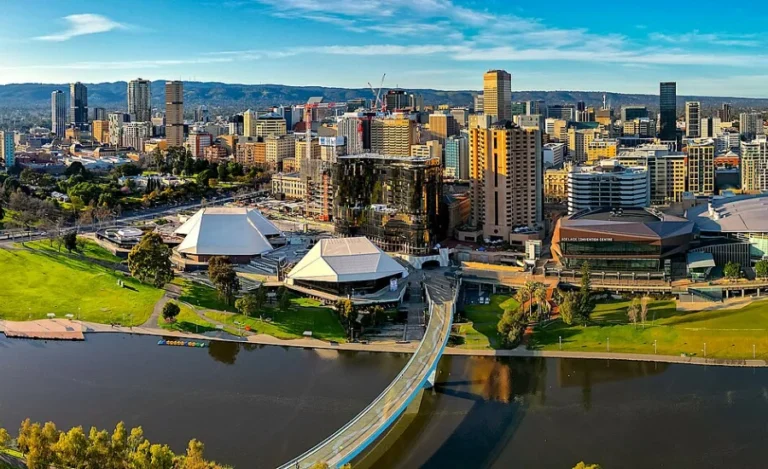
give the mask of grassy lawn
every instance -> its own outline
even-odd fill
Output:
[[[559,350],[558,338],[562,336],[562,349],[572,351],[606,351],[609,337],[611,352],[654,354],[654,341],[657,341],[657,354],[703,356],[706,342],[706,356],[714,358],[739,359],[752,358],[754,345],[757,358],[768,359],[768,300],[762,300],[740,309],[694,312],[675,311],[675,301],[655,301],[650,304],[646,326],[628,324],[626,315],[627,301],[610,301],[599,304],[593,316],[593,323],[587,327],[579,325],[568,326],[558,321],[545,328],[536,328],[532,343],[535,348],[547,350]]]
[[[464,338],[464,343],[457,348],[474,349],[495,349],[499,347],[499,340],[497,330],[497,325],[502,315],[505,310],[513,310],[518,307],[519,303],[512,297],[504,295],[492,295],[490,304],[486,305],[474,304],[465,306],[464,315],[471,324],[460,326],[459,332]]]
[[[85,242],[83,251],[79,253],[72,253],[75,255],[81,255],[84,257],[91,259],[114,263],[119,263],[123,260],[114,255],[94,241],[85,238],[84,242]],[[23,245],[29,248],[58,254],[59,253],[56,241],[51,247],[51,243],[47,240],[27,242]],[[62,245],[61,252],[66,254],[67,252]]]
[[[162,290],[142,284],[131,278],[84,260],[72,258],[45,250],[28,251],[24,249],[0,250],[0,318],[11,320],[42,319],[49,313],[54,313],[60,318],[67,314],[79,315],[82,320],[102,323],[119,322],[125,325],[139,325],[148,319],[156,302],[163,294]],[[123,279],[126,289],[117,285],[117,279]]]
[[[174,323],[167,323],[161,315],[158,319],[158,326],[164,329],[182,332],[198,333],[202,333],[216,330],[214,324],[204,320],[193,310],[185,304],[177,303],[180,308],[180,312]]]
[[[172,283],[183,288],[179,300],[196,306],[200,308],[222,311],[237,312],[233,305],[229,305],[219,299],[217,291],[209,286],[196,282],[184,279],[176,278]]]
[[[303,331],[312,331],[312,337],[323,340],[342,342],[346,342],[346,334],[334,311],[314,300],[305,298],[293,298],[289,309],[284,311],[268,306],[264,308],[264,318],[270,317],[271,321],[262,320],[257,317],[248,317],[238,314],[230,314],[218,312],[206,312],[206,316],[223,323],[233,325],[236,321],[241,322],[250,327],[252,332],[269,335],[282,339],[294,339],[303,337]]]

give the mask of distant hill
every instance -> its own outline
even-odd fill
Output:
[[[340,102],[355,98],[372,98],[371,89],[354,89],[313,86],[292,86],[273,84],[254,85],[232,84],[213,82],[184,82],[185,104],[188,110],[203,103],[214,109],[229,111],[268,107],[273,105],[305,103],[309,97],[322,96],[328,102]],[[43,109],[50,107],[50,94],[54,89],[68,90],[68,84],[47,84],[26,83],[0,85],[0,108],[11,109]],[[513,101],[543,100],[548,104],[575,103],[582,100],[589,106],[598,106],[602,104],[604,92],[594,91],[513,91]],[[126,82],[87,84],[89,107],[103,107],[109,110],[126,109]],[[470,106],[477,91],[468,90],[458,91],[446,91],[430,89],[413,89],[408,91],[423,94],[425,104],[449,104],[453,106]],[[701,101],[704,109],[720,107],[723,102],[731,103],[734,109],[759,108],[768,108],[768,99],[683,96],[678,96],[678,104],[681,108],[684,102],[692,100]],[[624,105],[645,105],[651,108],[658,108],[658,95],[606,93],[607,99],[614,109]],[[157,80],[151,84],[153,106],[164,109],[164,80]]]

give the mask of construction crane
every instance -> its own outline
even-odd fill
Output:
[[[373,106],[374,110],[379,110],[383,112],[385,110],[385,106],[383,101],[381,97],[381,92],[383,88],[383,84],[387,73],[384,73],[381,79],[381,82],[378,91],[375,90],[372,84],[368,81],[369,88],[371,89],[374,99]]]

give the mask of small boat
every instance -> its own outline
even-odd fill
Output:
[[[203,348],[208,345],[204,342],[193,341],[181,340],[170,340],[162,339],[157,342],[158,345],[177,346]]]

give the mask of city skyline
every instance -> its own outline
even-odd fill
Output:
[[[767,35],[760,31],[760,17],[768,14],[732,5],[732,15],[748,15],[754,21],[719,25],[710,29],[680,26],[716,24],[705,5],[687,1],[668,6],[663,16],[651,10],[627,12],[624,8],[605,9],[597,19],[594,9],[557,8],[559,1],[545,5],[507,6],[503,1],[473,2],[454,0],[352,2],[348,0],[250,0],[167,2],[138,1],[130,13],[113,5],[75,1],[52,8],[34,8],[43,1],[33,0],[24,4],[9,4],[0,23],[0,41],[6,45],[0,56],[0,83],[81,81],[87,83],[126,80],[140,76],[152,79],[215,81],[250,84],[270,83],[361,88],[387,74],[386,87],[450,89],[480,89],[479,74],[498,67],[512,72],[512,90],[583,90],[655,94],[659,81],[678,81],[680,95],[694,95],[767,97],[768,91],[763,85],[768,77]],[[199,24],[191,36],[188,24]]]

